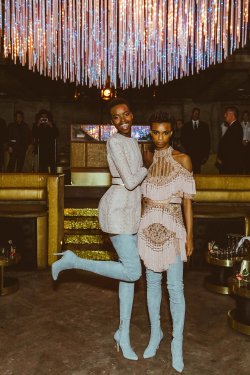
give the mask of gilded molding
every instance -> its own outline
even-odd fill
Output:
[[[235,312],[236,314],[236,309],[233,309],[228,311],[228,322],[230,327],[235,330],[241,333],[248,335],[250,335],[250,325],[245,324],[240,322],[234,318]]]

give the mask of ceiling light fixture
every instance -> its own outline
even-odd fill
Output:
[[[249,0],[145,0],[111,0],[107,1],[71,0],[0,0],[0,35],[3,41],[3,53],[5,57],[11,57],[15,64],[19,61],[30,69],[53,79],[74,82],[78,85],[101,88],[105,86],[108,77],[110,77],[110,87],[122,89],[164,84],[170,81],[191,75],[210,66],[221,62],[238,48],[243,47],[247,42]]]

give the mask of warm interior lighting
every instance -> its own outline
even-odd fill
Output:
[[[105,88],[101,90],[101,98],[104,100],[110,100],[113,96],[113,92],[111,88],[107,87],[105,87]]]
[[[192,74],[222,61],[236,49],[245,46],[247,38],[249,0],[201,0],[197,1],[183,0],[168,1],[164,0],[111,0],[107,1],[71,0],[0,0],[0,34],[3,40],[3,52],[5,57],[10,56],[15,63],[19,61],[30,69],[55,79],[73,82],[77,85],[101,88],[105,87],[108,77],[110,77],[110,87],[116,89],[118,85],[123,89],[130,87],[155,86]]]
[[[79,90],[77,89],[79,88],[76,88],[74,94],[74,100],[77,101],[80,99],[81,94]]]

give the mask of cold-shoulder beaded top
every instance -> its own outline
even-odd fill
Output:
[[[146,267],[156,272],[161,272],[168,269],[169,265],[176,262],[176,256],[180,255],[182,260],[186,262],[186,252],[185,248],[186,236],[186,232],[183,221],[181,206],[182,198],[184,197],[192,199],[196,192],[193,174],[187,170],[171,156],[174,148],[170,147],[160,151],[156,150],[154,154],[153,162],[148,171],[148,174],[141,187],[143,196],[143,210],[138,235],[138,245],[140,255]]]

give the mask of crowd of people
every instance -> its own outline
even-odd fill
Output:
[[[218,168],[220,174],[250,174],[250,116],[247,110],[243,111],[241,117],[241,121],[239,121],[239,110],[234,106],[230,106],[225,109],[224,116],[224,120],[220,126],[220,136],[215,166]],[[182,119],[177,119],[175,123],[173,138],[173,147],[179,151],[187,153],[191,159],[194,173],[201,173],[202,166],[207,162],[210,152],[210,148],[211,138],[208,124],[200,120],[200,108],[193,108],[190,121],[184,123]]]
[[[35,121],[31,129],[25,120],[23,111],[17,110],[14,115],[14,120],[7,126],[4,119],[0,119],[0,172],[30,172],[55,173],[56,169],[56,140],[58,136],[58,130],[53,121],[51,113],[47,109],[42,109],[36,114]]]
[[[14,121],[7,126],[5,120],[0,117],[0,172],[49,172],[54,173],[56,169],[56,140],[59,133],[57,128],[49,111],[42,109],[36,114],[34,123],[31,130],[24,119],[24,113],[19,110],[14,113]],[[246,109],[242,112],[240,121],[238,109],[234,106],[230,106],[225,109],[224,116],[224,120],[221,124],[219,129],[220,137],[215,166],[221,174],[250,174],[250,113]],[[211,137],[208,124],[200,119],[200,109],[196,106],[192,111],[190,121],[184,122],[182,118],[177,118],[174,122],[172,142],[172,146],[177,150],[185,153],[190,156],[194,174],[202,173],[202,167],[207,161],[210,155],[211,143]],[[230,152],[233,148],[234,153]]]

